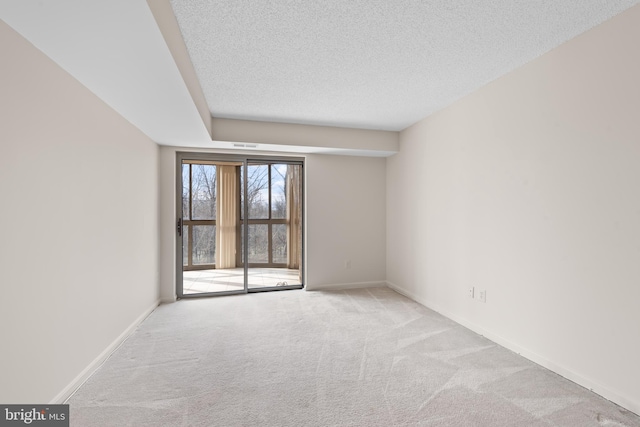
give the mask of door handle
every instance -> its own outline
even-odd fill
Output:
[[[183,225],[182,222],[182,218],[179,218],[177,221],[177,231],[179,236],[181,237],[182,235],[182,229]]]

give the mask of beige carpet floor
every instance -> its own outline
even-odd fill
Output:
[[[375,288],[328,292],[287,291],[181,301],[159,307],[111,357],[70,399],[71,425],[81,427],[102,426],[460,426],[640,426],[638,416],[573,383],[513,353],[387,288]]]

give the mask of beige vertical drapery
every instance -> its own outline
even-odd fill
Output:
[[[301,219],[302,213],[302,204],[301,195],[302,191],[301,172],[301,167],[298,165],[287,165],[287,184],[286,188],[287,206],[287,225],[288,268],[293,269],[299,269],[301,264],[302,244]]]
[[[216,189],[217,193],[216,220],[216,269],[236,268],[236,241],[237,219],[238,216],[236,195],[238,190],[237,185],[236,166],[226,165],[218,165],[216,169],[217,179]]]

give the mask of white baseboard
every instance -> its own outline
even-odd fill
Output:
[[[66,402],[75,392],[108,358],[133,332],[137,327],[143,321],[157,308],[161,301],[157,300],[146,310],[121,334],[72,381],[56,396],[48,403],[53,404],[61,404]]]
[[[160,299],[160,303],[163,304],[173,303],[177,301],[177,297],[178,296],[174,295],[171,297],[163,297]]]
[[[636,402],[629,398],[573,371],[509,340],[499,335],[493,333],[466,319],[448,311],[433,303],[412,293],[393,283],[387,281],[387,286],[397,292],[442,315],[502,346],[545,368],[550,370],[571,381],[594,392],[595,393],[639,415],[640,415],[640,402]]]
[[[372,282],[357,282],[337,284],[326,284],[310,286],[304,287],[308,291],[333,290],[353,289],[364,288],[383,287],[387,287],[387,283],[383,281],[376,281]]]

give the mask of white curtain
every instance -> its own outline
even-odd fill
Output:
[[[301,264],[302,246],[302,229],[301,231],[302,204],[301,193],[302,195],[301,168],[299,165],[287,165],[287,182],[286,186],[287,196],[287,225],[288,268],[293,269],[299,269]]]
[[[238,210],[236,195],[238,191],[237,184],[236,166],[228,165],[218,165],[216,169],[217,179],[216,189],[217,193],[216,220],[216,269],[236,268],[236,237]]]

